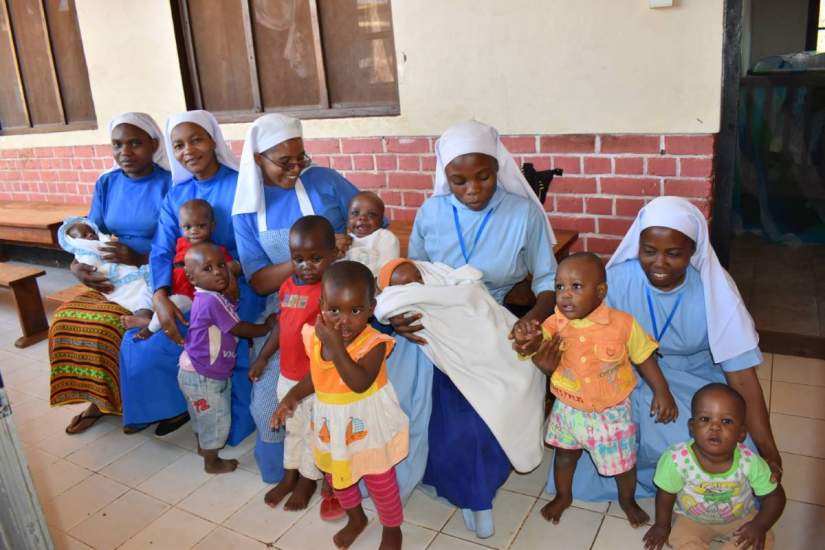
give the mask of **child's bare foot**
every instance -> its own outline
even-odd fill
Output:
[[[133,340],[137,341],[140,340],[145,340],[152,336],[153,333],[147,328],[149,327],[144,327],[139,331],[137,332],[133,338]]]
[[[381,542],[378,550],[400,550],[402,547],[402,533],[400,527],[383,527]]]
[[[619,500],[619,504],[623,511],[624,511],[629,522],[633,528],[637,528],[646,524],[646,523],[650,518],[648,514],[642,509],[633,498],[628,501]]]
[[[310,499],[317,488],[317,481],[306,478],[300,474],[291,495],[284,505],[284,509],[288,511],[295,511],[307,508]]]
[[[276,507],[281,500],[294,490],[298,480],[298,471],[293,469],[285,470],[284,476],[278,484],[267,492],[264,498],[265,504],[272,508]]]
[[[355,508],[347,510],[348,521],[346,526],[337,532],[332,539],[337,549],[346,549],[350,547],[355,540],[367,526],[368,520],[361,506],[360,505]]]
[[[234,459],[223,459],[218,456],[218,449],[200,449],[200,454],[204,457],[205,470],[207,473],[216,474],[228,473],[234,471],[238,466],[238,461]]]
[[[558,524],[562,514],[572,503],[572,496],[562,496],[557,494],[552,500],[541,509],[541,514],[546,520],[551,522],[554,524]]]
[[[122,315],[121,320],[122,324],[128,329],[135,328],[143,328],[148,326],[151,319],[141,315]]]

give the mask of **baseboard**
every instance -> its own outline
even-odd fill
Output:
[[[760,338],[760,349],[764,352],[777,353],[787,355],[801,356],[815,358],[825,359],[825,338],[814,336],[808,336],[796,334],[764,330],[758,330]]]

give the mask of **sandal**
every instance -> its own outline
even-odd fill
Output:
[[[130,435],[138,433],[148,428],[152,424],[136,424],[134,425],[124,425],[122,429],[123,433],[127,435]]]
[[[333,495],[328,495],[322,494],[322,500],[320,506],[320,516],[323,521],[335,521],[345,516],[346,513],[337,498]]]
[[[65,429],[65,432],[70,435],[82,433],[86,431],[94,425],[101,417],[105,416],[101,411],[96,414],[87,414],[88,408],[81,413],[73,417],[69,424]]]
[[[155,430],[155,435],[160,436],[165,436],[177,430],[190,420],[190,416],[188,412],[185,412],[180,415],[159,422]]]

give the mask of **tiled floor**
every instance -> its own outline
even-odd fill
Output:
[[[46,342],[21,351],[11,345],[19,332],[8,292],[0,292],[0,367],[13,407],[13,415],[57,549],[180,549],[277,548],[285,550],[332,548],[331,536],[340,526],[319,521],[317,498],[308,512],[292,513],[266,508],[262,499],[266,486],[258,479],[250,439],[224,455],[240,458],[243,467],[231,475],[213,476],[204,473],[187,426],[161,440],[147,433],[123,436],[118,419],[106,418],[85,434],[69,437],[62,431],[68,421],[83,406],[48,407],[48,372]],[[466,531],[453,507],[438,503],[418,491],[406,506],[405,547],[436,550],[496,548],[531,549],[640,549],[643,530],[632,530],[613,504],[576,502],[557,527],[549,525],[538,514],[547,496],[542,493],[550,456],[537,471],[525,476],[513,474],[495,501],[497,535],[482,542]],[[758,373],[771,407],[771,418],[785,464],[785,487],[791,501],[776,528],[777,550],[814,549],[825,536],[825,361],[768,354]],[[373,517],[368,528],[353,549],[376,548],[381,529]],[[52,270],[43,283],[44,293],[72,282],[59,270]],[[651,499],[642,503],[650,511]]]
[[[731,244],[731,258],[730,271],[759,329],[810,336],[825,336],[825,245],[806,245],[794,246],[769,242],[750,234],[735,237]]]

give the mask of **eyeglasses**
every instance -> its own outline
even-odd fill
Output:
[[[297,168],[303,169],[310,165],[312,161],[310,157],[305,153],[295,162],[283,162],[274,160],[263,154],[259,155],[264,158],[271,163],[277,166],[282,170],[287,172]]]

